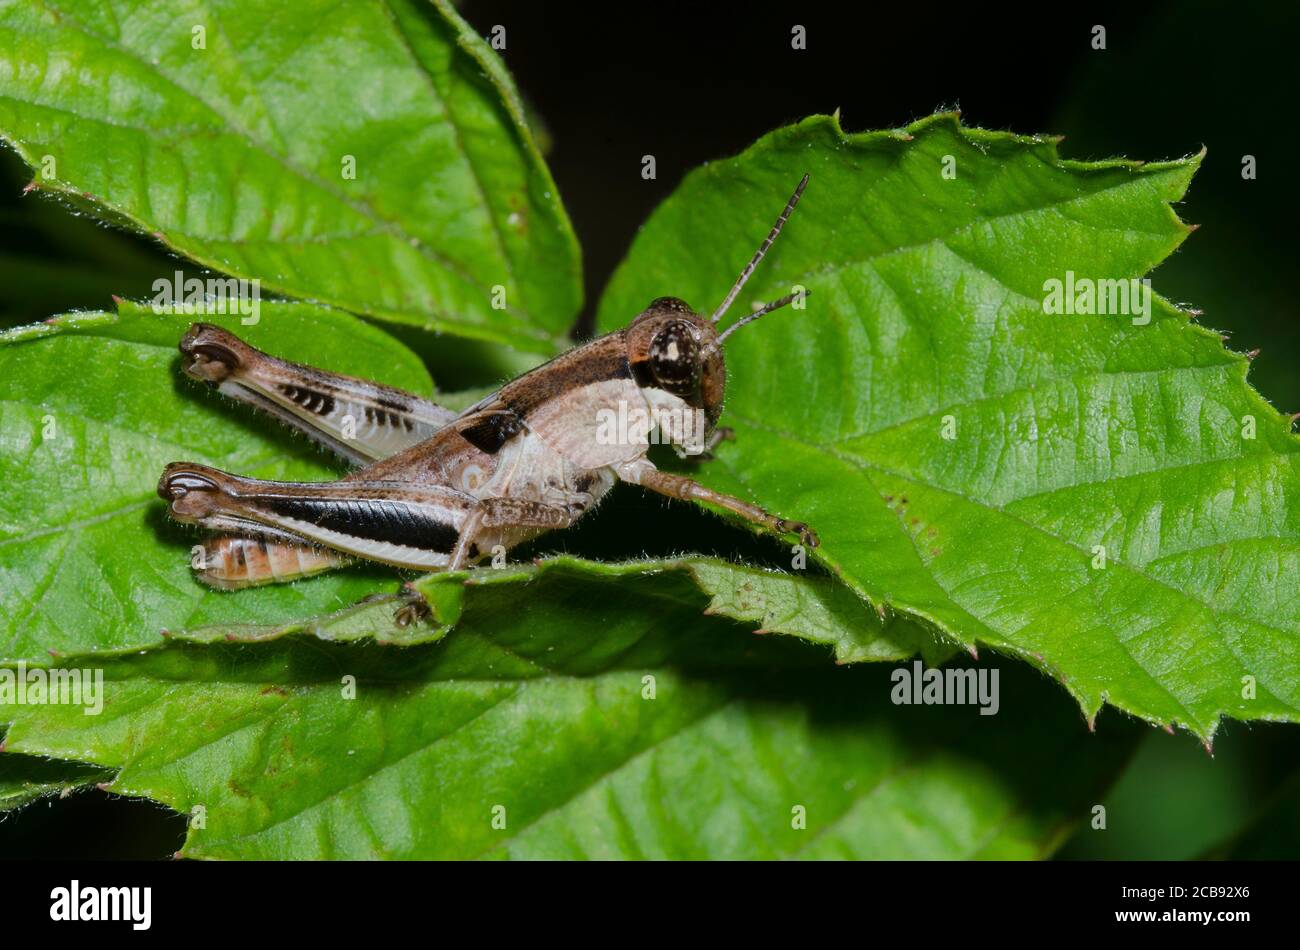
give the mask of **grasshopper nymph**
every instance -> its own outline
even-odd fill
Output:
[[[734,330],[794,301],[796,293],[774,300],[720,332],[717,326],[797,205],[808,179],[805,175],[767,236],[712,316],[706,319],[676,297],[656,298],[628,327],[583,344],[505,384],[501,389],[459,414],[390,387],[273,358],[214,325],[193,324],[180,342],[186,374],[271,414],[361,467],[335,482],[309,483],[264,481],[236,476],[194,462],[168,464],[157,488],[174,519],[220,532],[205,545],[201,579],[211,586],[232,589],[308,576],[360,558],[418,570],[457,570],[553,529],[566,528],[595,506],[617,481],[632,483],[672,498],[704,500],[779,533],[797,533],[810,548],[819,542],[809,528],[675,474],[660,471],[646,458],[651,436],[698,454],[731,434],[717,425],[723,404],[725,373],[722,344]],[[617,440],[597,437],[602,415],[631,407],[650,421]]]

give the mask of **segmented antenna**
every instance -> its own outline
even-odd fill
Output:
[[[712,346],[719,347],[724,343],[726,338],[741,327],[758,319],[766,314],[790,304],[802,294],[805,298],[810,295],[812,291],[804,290],[788,294],[776,300],[766,304],[752,313],[738,320],[719,335]]]
[[[725,298],[711,317],[711,321],[716,324],[726,312],[737,296],[782,229],[798,202],[809,180],[809,175],[805,174],[798,185],[766,238],[759,247],[753,257],[743,270]],[[743,319],[742,323],[751,321],[768,311],[764,310]]]

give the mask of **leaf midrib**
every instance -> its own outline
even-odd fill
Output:
[[[415,51],[390,0],[380,0],[380,4],[391,23],[395,35],[409,55],[411,64],[422,78],[431,95],[441,103],[449,119],[449,126],[457,147],[457,154],[463,156],[473,181],[506,270],[507,276],[514,288],[518,289],[513,259],[508,251],[503,230],[494,212],[478,168],[465,147],[459,124],[455,121],[450,99],[444,98],[438,89],[431,72]]]

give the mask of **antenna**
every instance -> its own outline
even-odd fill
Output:
[[[726,312],[740,292],[742,288],[779,234],[797,204],[809,180],[809,175],[805,174],[794,191],[768,235],[741,273],[729,292],[712,316],[711,321],[716,324]],[[768,311],[766,309],[743,319],[737,326],[745,322],[749,322]]]
[[[728,336],[741,327],[755,321],[766,314],[779,309],[788,305],[801,296],[806,297],[810,295],[812,291],[802,290],[784,296],[763,306],[751,314],[741,318],[721,333],[713,344],[713,348],[720,347]]]

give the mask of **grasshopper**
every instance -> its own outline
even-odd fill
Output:
[[[672,498],[708,502],[777,533],[796,533],[809,548],[819,542],[807,525],[778,517],[749,502],[710,489],[687,477],[658,470],[646,457],[652,436],[684,454],[703,455],[732,433],[718,426],[725,388],[724,341],[739,328],[798,299],[801,290],[766,304],[719,332],[718,324],[782,229],[808,182],[806,174],[762,243],[711,317],[706,318],[675,297],[656,298],[628,327],[582,344],[519,377],[459,414],[392,387],[277,359],[212,324],[193,324],[180,342],[184,373],[293,427],[358,467],[335,482],[281,482],[245,478],[192,462],[170,463],[157,486],[173,519],[219,532],[204,545],[199,578],[212,587],[233,589],[305,577],[360,559],[421,571],[461,569],[552,530],[568,527],[593,508],[616,482],[628,482]],[[602,417],[617,409],[636,421],[620,439],[600,438]]]

